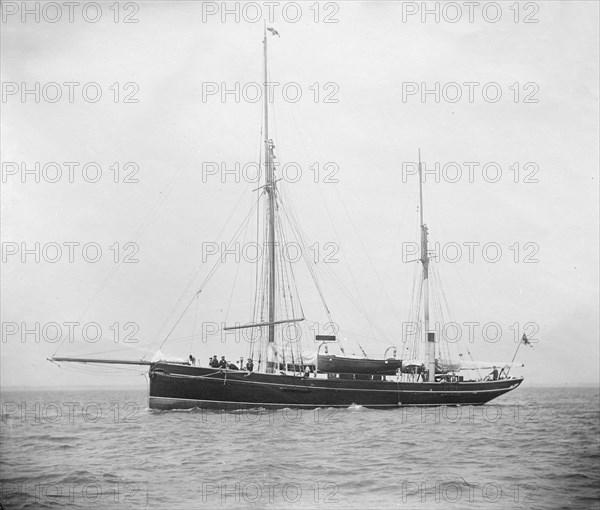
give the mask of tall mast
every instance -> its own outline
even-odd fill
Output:
[[[426,358],[427,362],[428,378],[429,382],[435,382],[435,333],[429,331],[429,287],[428,280],[429,270],[428,272],[430,258],[428,251],[428,227],[424,224],[423,203],[423,194],[421,154],[419,148],[419,160],[418,164],[419,176],[420,221],[421,229],[421,256],[420,260],[423,267],[423,280],[422,280],[424,300],[424,327],[426,338],[427,350],[427,354]]]
[[[264,27],[264,129],[265,159],[265,188],[267,192],[268,200],[268,260],[269,264],[268,293],[268,339],[270,355],[274,357],[275,323],[275,285],[276,281],[275,252],[275,183],[272,160],[273,143],[269,138],[268,99],[268,87],[267,38],[266,21]],[[271,373],[274,369],[274,359],[267,357],[267,371]]]

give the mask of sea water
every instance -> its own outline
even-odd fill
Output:
[[[2,396],[1,448],[1,502],[5,509],[86,508],[194,509],[297,508],[343,509],[390,508],[468,508],[581,509],[600,508],[600,406],[597,388],[529,388],[525,385],[485,406],[422,408],[410,407],[381,411],[354,406],[341,409],[213,412],[205,411],[150,411],[144,391],[85,391],[5,392]]]

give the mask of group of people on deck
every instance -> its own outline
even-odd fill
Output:
[[[227,361],[225,356],[221,356],[220,361],[216,354],[211,358],[209,358],[209,366],[212,368],[216,368],[233,370],[237,370],[241,369],[234,363],[231,363]],[[252,359],[248,358],[245,367],[244,367],[247,371],[252,372],[254,367]],[[240,368],[243,363],[243,358],[240,358]]]
[[[240,358],[239,368],[235,363],[228,362],[225,356],[221,356],[220,361],[216,355],[212,356],[214,357],[209,358],[209,363],[208,363],[211,368],[216,368],[233,370],[237,370],[244,369],[250,372],[252,372],[254,368],[253,360],[249,357],[244,367],[243,364],[243,358]],[[195,366],[200,366],[200,364],[197,360],[193,355],[189,355],[188,361],[190,365]]]

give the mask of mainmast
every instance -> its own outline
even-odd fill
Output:
[[[423,278],[422,282],[424,299],[424,328],[426,337],[427,351],[426,357],[428,376],[428,382],[435,382],[435,333],[429,331],[429,285],[428,280],[429,270],[429,263],[430,259],[428,249],[428,229],[424,222],[423,207],[422,174],[421,155],[419,150],[419,160],[418,164],[419,176],[420,221],[421,229],[421,256],[420,260],[423,267]]]
[[[273,142],[269,139],[268,92],[267,31],[265,22],[264,37],[264,127],[265,161],[265,187],[268,199],[268,241],[268,266],[269,270],[268,287],[268,341],[267,372],[273,372],[275,364],[275,298],[276,272],[275,247],[275,201],[276,185],[274,177],[273,160]]]

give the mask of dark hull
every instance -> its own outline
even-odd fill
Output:
[[[283,408],[349,407],[354,404],[369,408],[395,408],[407,405],[435,406],[440,405],[481,405],[519,386],[524,379],[518,378],[490,381],[464,382],[402,382],[346,379],[326,379],[235,371],[223,371],[216,369],[164,363],[155,363],[150,369],[149,407],[153,409],[179,409],[202,408],[206,409]]]
[[[388,360],[362,359],[322,355],[318,355],[318,368],[319,372],[332,373],[359,374],[395,375],[398,369],[402,368],[402,362],[393,358]]]

